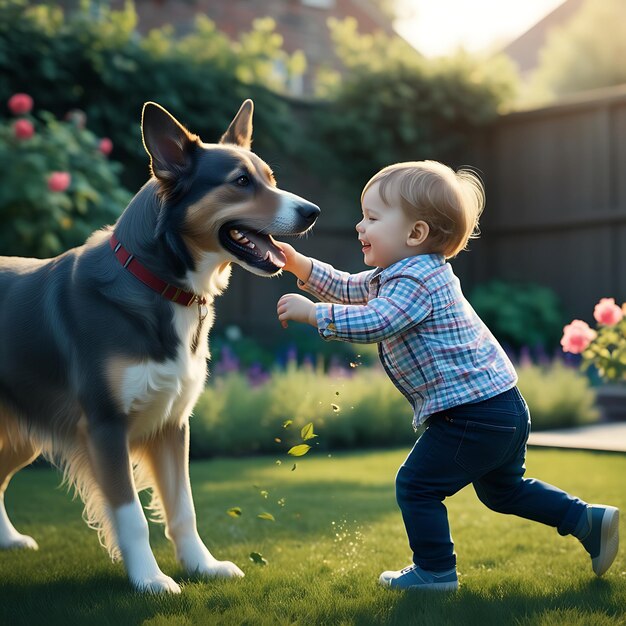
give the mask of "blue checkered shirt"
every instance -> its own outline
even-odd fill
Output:
[[[322,338],[358,343],[377,343],[381,362],[388,376],[410,402],[414,412],[413,424],[415,429],[432,414],[464,403],[484,400],[512,388],[518,382],[515,369],[496,339],[475,312],[463,295],[459,280],[443,256],[438,254],[426,254],[406,258],[384,269],[379,268],[355,274],[335,270],[332,266],[313,259],[312,272],[307,282],[298,281],[298,286],[322,301],[315,304],[318,330]]]

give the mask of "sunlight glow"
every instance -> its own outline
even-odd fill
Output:
[[[461,47],[468,51],[474,52],[503,47],[513,39],[525,32],[563,2],[563,0],[525,0],[521,2],[508,0],[400,0],[400,19],[395,23],[396,30],[425,56],[430,57],[453,53]]]

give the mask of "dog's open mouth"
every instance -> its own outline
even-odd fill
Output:
[[[275,243],[271,235],[248,229],[244,226],[230,223],[221,227],[219,231],[219,238],[225,249],[247,264],[270,273],[277,273],[286,264],[286,257],[282,251]]]

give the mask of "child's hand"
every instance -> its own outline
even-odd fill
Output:
[[[287,328],[287,320],[291,320],[310,324],[317,327],[317,324],[314,303],[301,295],[292,293],[283,295],[278,301],[277,306],[278,319],[279,319],[283,328]]]
[[[311,260],[295,250],[290,244],[280,241],[274,240],[275,245],[281,249],[287,259],[282,269],[295,275],[304,282],[307,282],[311,272],[312,266]]]

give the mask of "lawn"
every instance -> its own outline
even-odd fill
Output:
[[[152,525],[152,544],[162,569],[183,584],[181,596],[146,596],[131,592],[120,563],[111,564],[96,537],[81,521],[81,505],[58,488],[59,474],[46,468],[31,468],[16,475],[6,495],[7,508],[19,530],[37,538],[39,552],[0,552],[0,624],[111,624],[117,626],[137,624],[414,624],[439,626],[449,624],[530,624],[580,626],[626,624],[626,559],[624,549],[610,571],[600,580],[593,575],[586,553],[573,537],[560,537],[555,530],[528,521],[493,513],[481,505],[470,487],[449,500],[450,520],[458,554],[461,589],[454,595],[394,593],[376,586],[380,571],[400,568],[410,562],[406,540],[394,497],[393,477],[406,452],[399,450],[330,455],[313,450],[298,461],[294,472],[292,457],[263,457],[195,462],[191,469],[200,532],[216,557],[235,561],[246,573],[244,580],[204,581],[185,578],[176,563],[160,526]],[[591,502],[608,502],[626,511],[626,456],[530,449],[527,474],[553,483]],[[249,559],[251,552],[261,553],[268,563],[260,566]],[[240,507],[243,515],[234,518],[226,513],[231,507]],[[263,511],[273,514],[275,522],[257,518]]]

